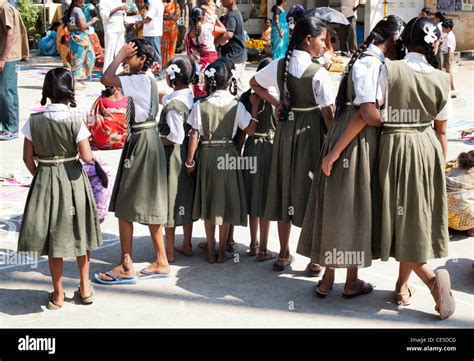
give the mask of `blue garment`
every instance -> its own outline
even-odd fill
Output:
[[[16,133],[18,132],[19,116],[18,87],[17,89],[18,69],[19,61],[12,61],[10,62],[6,62],[3,70],[0,74],[0,109],[1,131]]]
[[[56,44],[57,36],[57,32],[53,30],[48,30],[45,36],[40,39],[38,44],[39,54],[40,55],[48,56],[59,55],[57,51],[57,42]]]
[[[289,43],[289,29],[288,24],[286,18],[286,14],[284,10],[277,7],[275,7],[274,14],[279,14],[279,26],[283,36],[281,39],[276,24],[274,15],[272,19],[271,38],[271,43],[272,55],[273,59],[278,59],[284,57],[288,47]]]

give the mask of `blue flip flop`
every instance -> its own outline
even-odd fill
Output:
[[[138,277],[127,278],[123,278],[113,274],[109,272],[105,272],[104,274],[109,277],[113,279],[111,280],[107,280],[100,278],[99,274],[94,274],[94,279],[95,277],[96,282],[103,284],[134,284],[138,282]]]
[[[157,278],[167,278],[171,275],[169,273],[167,274],[151,271],[146,270],[146,268],[139,270],[139,273],[145,275],[143,276],[139,276],[138,279],[141,280],[145,280]]]

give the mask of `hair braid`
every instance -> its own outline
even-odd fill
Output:
[[[429,43],[426,43],[425,48],[426,52],[425,56],[429,64],[433,66],[436,70],[437,69],[439,65],[438,61],[434,52],[433,44]],[[441,49],[438,49],[438,51],[441,51]]]
[[[286,118],[289,112],[290,108],[290,96],[288,88],[288,82],[289,66],[292,53],[294,48],[294,44],[290,44],[286,52],[284,59],[284,65],[282,75],[283,91],[280,98],[280,102],[282,107],[282,111],[280,114],[280,118]]]

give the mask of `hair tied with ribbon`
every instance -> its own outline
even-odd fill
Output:
[[[181,70],[177,64],[171,64],[166,70],[166,72],[169,76],[171,80],[175,79],[176,75],[174,74],[179,73],[177,74],[181,73]]]
[[[206,77],[211,78],[213,78],[216,72],[216,69],[214,68],[208,68],[210,69],[206,69],[204,73]]]
[[[424,33],[426,34],[424,38],[424,41],[429,44],[433,44],[438,38],[435,32],[436,26],[432,24],[426,24],[423,28]]]

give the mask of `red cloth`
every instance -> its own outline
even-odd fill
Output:
[[[87,127],[92,135],[90,141],[91,147],[95,149],[105,150],[112,149],[119,149],[123,147],[128,133],[126,115],[128,97],[123,97],[123,99],[117,101],[113,101],[101,96],[93,104],[89,113],[87,123]]]
[[[197,47],[191,40],[191,30],[188,34],[186,44],[187,53],[200,66],[200,71],[199,80],[198,84],[194,84],[193,89],[194,97],[199,97],[206,96],[204,78],[204,71],[207,65],[213,62],[218,59],[218,55],[217,51],[209,51],[203,50]]]

